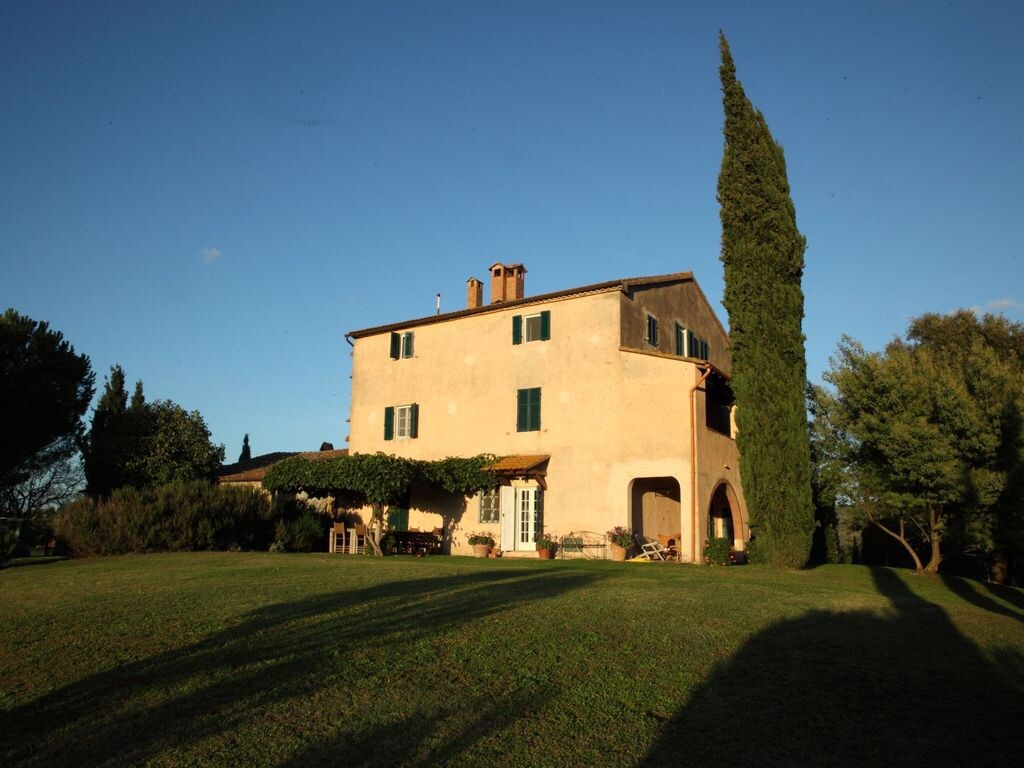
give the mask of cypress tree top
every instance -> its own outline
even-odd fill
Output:
[[[805,240],[798,230],[782,150],[772,137],[762,114],[752,106],[737,78],[727,40],[720,34],[725,146],[718,186],[722,232],[722,254],[725,282],[724,302],[729,318],[741,477],[754,531],[763,542],[771,563],[799,567],[807,560],[813,523],[810,481],[809,441],[805,408],[806,368],[802,328],[803,296],[801,285]]]

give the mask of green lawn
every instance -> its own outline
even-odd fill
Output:
[[[0,766],[401,765],[631,766],[636,765],[1018,765],[1024,744],[1024,593],[965,581],[932,579],[890,570],[836,566],[783,574],[752,566],[716,569],[672,565],[393,557],[383,560],[347,556],[196,553],[71,561],[0,571]]]

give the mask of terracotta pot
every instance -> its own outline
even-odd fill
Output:
[[[476,544],[472,545],[474,557],[481,558],[487,558],[490,550],[490,545],[486,544]]]
[[[627,552],[626,548],[620,546],[610,541],[608,545],[609,551],[609,560],[621,562],[626,561]]]
[[[549,560],[553,558],[553,549],[537,549],[539,559]]]

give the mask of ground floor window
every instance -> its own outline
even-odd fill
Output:
[[[491,490],[482,492],[479,499],[479,523],[498,523],[500,520],[500,496],[499,487]]]

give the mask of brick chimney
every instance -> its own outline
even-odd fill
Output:
[[[475,277],[471,277],[467,282],[467,308],[470,309],[482,306],[483,302],[483,283]]]
[[[527,270],[521,263],[508,265],[500,263],[495,263],[490,267],[491,279],[491,303],[524,298],[525,294],[525,274]]]

